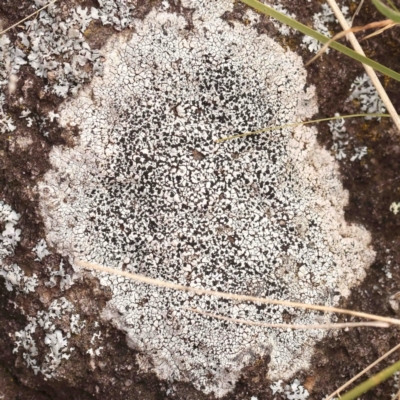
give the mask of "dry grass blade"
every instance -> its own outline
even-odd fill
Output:
[[[216,143],[220,143],[231,140],[259,134],[275,130],[289,128],[294,128],[299,126],[335,120],[341,119],[345,119],[363,117],[381,117],[385,118],[391,116],[388,114],[380,114],[382,113],[368,114],[364,113],[362,114],[340,115],[332,117],[325,118],[307,121],[298,122],[275,126],[260,129],[256,131],[248,132],[236,135],[225,137],[215,140]]]
[[[45,9],[57,1],[58,0],[54,0],[49,3],[41,8],[37,10],[28,16],[21,20],[4,30],[0,32],[0,36],[1,35],[8,31],[17,26],[21,23],[29,19],[33,16],[37,14],[41,11]]]
[[[361,0],[357,8],[352,17],[351,22],[351,26],[353,23],[355,18],[359,13],[363,5],[364,1],[365,0]]]
[[[206,316],[234,323],[241,324],[271,328],[289,329],[300,330],[323,329],[339,329],[361,327],[371,327],[388,328],[390,325],[386,323],[378,322],[366,322],[344,323],[320,324],[307,324],[303,325],[295,324],[273,323],[269,323],[257,322],[246,320],[226,317],[202,311],[197,309],[187,308],[187,310]]]
[[[360,40],[360,42],[366,40],[375,36],[379,35],[388,29],[389,29],[399,24],[395,23],[392,23],[394,24],[389,24],[389,25],[381,29],[380,29],[373,33],[369,35],[368,35]]]
[[[399,349],[400,349],[400,344],[398,344],[382,356],[372,363],[358,374],[352,378],[347,382],[328,396],[325,400],[330,400],[341,392],[345,389],[355,381],[367,372],[394,352]]]
[[[395,325],[400,325],[400,320],[376,315],[328,306],[317,305],[281,300],[262,298],[253,296],[227,293],[206,289],[190,287],[170,282],[144,276],[106,267],[101,265],[75,259],[74,264],[81,267],[105,273],[124,277],[143,283],[164,288],[194,293],[200,295],[208,295],[232,300],[253,302],[267,304],[274,304],[288,307],[344,314],[366,319],[383,322]]]
[[[300,32],[313,38],[324,44],[331,40],[328,37],[290,17],[264,4],[257,0],[239,0],[243,3],[248,5],[257,11],[276,19],[280,22],[285,24]],[[355,51],[337,42],[332,42],[331,47],[352,58],[398,81],[400,81],[400,74],[393,70],[369,58],[357,51]],[[350,27],[348,26],[342,29],[347,29]],[[343,16],[343,20],[348,24]],[[342,24],[341,20],[338,21]],[[341,13],[340,8],[339,11]]]
[[[378,93],[381,99],[385,106],[398,130],[400,133],[400,119],[398,114],[386,92],[384,88],[379,80],[375,71],[372,65],[367,65],[366,63],[362,63],[366,72],[370,78]],[[326,0],[332,9],[341,26],[345,30],[350,28],[347,21],[344,16],[335,0]],[[365,54],[357,39],[353,33],[349,33],[348,37],[355,51],[361,56],[365,56]]]
[[[305,65],[308,66],[321,56],[328,48],[333,42],[338,40],[343,37],[348,35],[350,33],[355,33],[363,31],[370,29],[375,29],[383,27],[393,26],[393,21],[389,19],[387,20],[374,22],[364,26],[354,27],[350,28],[338,33],[325,44],[312,59],[308,61]]]

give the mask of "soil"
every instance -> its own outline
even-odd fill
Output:
[[[55,299],[65,296],[76,304],[77,310],[87,321],[96,320],[110,296],[94,278],[86,278],[63,293],[57,288],[40,288],[38,293],[22,296],[6,291],[4,283],[0,283],[0,399],[102,399],[214,399],[195,390],[192,385],[178,382],[172,384],[161,381],[154,375],[139,372],[134,360],[137,353],[126,345],[125,335],[109,324],[103,323],[101,327],[102,336],[114,338],[107,341],[101,361],[95,361],[84,352],[94,332],[90,331],[79,340],[71,338],[77,354],[73,361],[65,360],[61,366],[64,379],[47,381],[26,368],[23,360],[12,352],[15,340],[14,333],[27,325],[27,315],[32,315]],[[349,203],[346,209],[347,222],[364,225],[371,233],[373,246],[377,254],[363,284],[354,290],[341,307],[392,317],[400,317],[389,303],[389,298],[400,290],[400,213],[396,215],[388,209],[391,203],[400,201],[400,134],[393,126],[390,120],[368,121],[358,119],[345,122],[353,145],[366,146],[369,152],[362,160],[350,161],[348,157],[339,161],[344,186],[349,192]],[[42,135],[39,119],[58,106],[62,99],[42,91],[47,79],[38,78],[29,67],[23,66],[15,94],[7,93],[7,112],[15,117],[18,135],[0,135],[0,198],[22,215],[19,225],[23,232],[23,238],[16,250],[14,261],[29,275],[35,273],[41,278],[48,277],[48,269],[56,269],[62,256],[54,254],[36,262],[31,251],[39,237],[44,237],[44,227],[38,208],[38,198],[34,188],[36,183],[50,167],[48,156],[52,146],[62,144],[72,147],[79,131],[60,129],[55,121],[46,126],[50,134],[47,138]],[[317,345],[311,368],[296,375],[309,391],[311,400],[321,400],[399,342],[400,332],[395,328],[386,329],[358,328],[330,334]],[[318,98],[319,111],[315,118],[330,117],[336,113],[347,114],[358,112],[358,105],[353,102],[346,102],[351,84],[356,77],[363,74],[363,66],[332,50],[309,67],[308,83],[315,86]],[[259,400],[284,399],[278,395],[273,396],[266,376],[269,360],[266,356],[245,369],[233,393],[228,394],[225,399],[249,399],[254,395]],[[400,42],[399,28],[394,28],[362,43],[367,55],[393,69],[400,71]],[[31,2],[27,0],[4,0],[0,5],[0,17],[4,28],[29,15]],[[282,38],[267,17],[263,16],[257,28],[259,32],[273,35],[283,45],[299,53],[306,61],[311,57],[310,53],[301,47],[301,35],[297,34]],[[298,0],[283,0],[282,4],[304,23],[309,25],[321,2]],[[94,23],[87,32],[89,42],[93,48],[100,48],[116,30]],[[396,392],[394,377],[363,396],[364,400],[380,399],[387,400]],[[356,17],[354,26],[381,19],[370,0],[366,0],[361,13]],[[382,81],[396,109],[400,112],[400,83],[384,77]],[[29,130],[18,117],[21,111],[20,98],[26,107],[33,110],[38,118]],[[224,14],[225,20],[248,23],[244,15],[247,7],[238,2],[233,12]],[[327,124],[319,124],[319,138],[320,144],[330,150],[333,144]],[[63,7],[96,6],[95,0],[65,0]],[[159,1],[142,1],[138,9],[141,17],[145,16]],[[398,359],[398,351],[366,375],[370,376]],[[177,1],[174,11],[184,12],[191,29],[191,10],[183,10]],[[14,40],[18,31],[12,30],[9,38]],[[25,309],[26,315],[21,314],[20,309]],[[353,12],[355,3],[350,3]]]

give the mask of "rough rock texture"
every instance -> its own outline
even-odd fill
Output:
[[[118,30],[141,27],[133,18],[143,18],[153,7],[185,18],[186,24],[182,23],[185,40],[189,40],[192,32],[210,21],[192,20],[198,5],[173,1],[126,1],[131,9],[127,12],[125,1],[66,1],[41,15],[28,30],[17,28],[9,32],[10,43],[3,37],[0,41],[0,70],[2,78],[0,153],[0,198],[4,212],[1,228],[5,238],[2,259],[0,302],[0,328],[1,364],[7,367],[0,374],[3,383],[0,395],[9,398],[73,398],[82,399],[141,398],[212,399],[213,394],[206,395],[183,381],[161,381],[145,369],[160,371],[159,365],[150,364],[161,354],[156,352],[151,356],[145,351],[138,351],[138,341],[128,343],[136,345],[136,351],[127,347],[125,334],[113,327],[111,323],[128,330],[127,317],[135,315],[135,310],[120,310],[126,301],[116,288],[116,280],[112,282],[113,292],[94,277],[78,275],[73,271],[67,257],[61,257],[51,245],[47,250],[43,239],[46,233],[38,205],[39,193],[33,189],[49,167],[48,154],[52,146],[62,144],[80,150],[85,130],[79,131],[79,126],[64,128],[58,126],[59,116],[69,119],[56,108],[62,99],[52,90],[66,77],[70,94],[92,78],[95,62],[100,63],[101,58],[91,59],[94,50],[100,49],[109,37]],[[388,123],[371,121],[365,124],[354,121],[339,126],[346,131],[342,136],[323,126],[320,141],[339,161],[345,184],[351,194],[346,216],[349,220],[366,225],[372,234],[377,257],[362,286],[352,292],[348,303],[341,297],[342,305],[382,314],[395,315],[391,296],[398,291],[399,253],[399,218],[390,211],[390,204],[400,201],[398,194],[398,147],[395,133],[388,137]],[[329,334],[318,345],[310,364],[311,368],[300,371],[295,375],[315,399],[320,399],[397,343],[398,337],[395,331],[359,329],[337,334]],[[321,118],[335,113],[358,112],[358,101],[347,102],[351,83],[363,74],[361,67],[333,51],[311,66],[306,82],[316,85]],[[275,361],[267,349],[244,360],[230,362],[236,367],[248,363],[233,390],[225,398],[248,399],[254,394],[259,399],[283,399],[307,395],[297,379],[287,381],[291,387],[268,381]],[[296,50],[306,59],[310,56],[301,36],[286,31],[274,21],[256,15],[239,3],[227,7],[221,3],[207,2],[210,6],[219,5],[218,14],[234,29],[252,36],[254,32],[271,34],[282,44]],[[333,20],[316,2],[291,1],[274,2],[277,8],[285,7],[304,23],[316,24],[319,18],[330,30],[336,26]],[[187,305],[231,316],[270,320],[268,312],[248,305],[242,308],[249,314],[234,314],[231,305],[214,301],[202,305],[198,298],[185,297]],[[384,34],[388,48],[379,44],[380,38],[375,38],[365,44],[367,53],[396,69],[396,34],[390,31]],[[11,25],[44,3],[6,0],[0,6],[3,27]],[[244,245],[249,246],[244,233],[233,237],[230,225],[217,225],[216,233],[210,232],[211,244],[223,243],[220,259],[241,239]],[[261,152],[250,147],[261,145],[272,151],[272,144],[248,138],[243,140],[248,156],[225,162],[233,173],[246,161],[255,170],[261,165],[251,158]],[[174,154],[171,158],[176,161],[182,160],[195,169],[206,165],[207,158],[186,141],[187,154]],[[67,23],[75,47],[73,51],[66,46],[67,54],[57,55],[51,37],[65,39],[59,26],[60,22]],[[232,279],[222,285],[247,293],[262,294],[266,287]],[[396,386],[396,381],[391,380],[365,396],[366,399],[389,399]],[[173,306],[182,316],[178,322],[187,318],[207,329],[214,321],[189,314],[175,297]],[[261,226],[284,232],[292,220],[279,219],[278,210],[268,213],[269,223]],[[131,170],[124,159],[113,165],[104,161],[110,182],[103,175],[101,184],[108,188],[114,182],[116,167]],[[188,113],[178,99],[169,111],[173,124],[189,121]],[[293,223],[294,231],[287,234],[291,242],[283,243],[286,252],[307,241],[298,237],[297,226]],[[37,51],[39,45],[45,55],[43,64],[52,67],[58,62],[56,73],[51,69],[42,77],[38,57],[28,57]],[[379,17],[367,1],[358,21],[366,23]],[[180,253],[180,248],[165,258],[183,259],[182,264],[176,263],[172,267],[179,268],[183,263],[194,265],[197,260]],[[308,314],[285,310],[282,321],[310,320]],[[385,85],[397,106],[399,89],[394,82],[385,79]],[[203,372],[190,375],[181,362],[173,371],[179,371],[181,379],[199,378]],[[256,200],[259,193],[252,188],[247,191],[245,182],[237,192]],[[195,285],[191,271],[182,271],[180,282]],[[163,301],[149,296],[135,306],[148,310],[147,299],[158,305]],[[307,292],[313,295],[307,276],[296,276],[296,281],[304,281]],[[123,33],[123,37],[113,42],[120,46],[135,38]],[[113,255],[117,254],[123,239],[109,244]],[[209,387],[218,385],[218,377],[209,375],[205,380]],[[173,67],[174,75],[185,71],[189,78],[194,73],[177,65]],[[137,260],[131,258],[128,263],[109,263],[116,268],[126,268]],[[148,344],[139,343],[142,350],[154,348],[154,332]],[[87,153],[78,161],[88,174]],[[224,210],[231,198],[218,200],[218,209]],[[259,282],[253,260],[246,269],[254,273],[254,281]],[[77,199],[65,197],[66,201],[78,203],[88,193],[80,193]],[[162,320],[159,326],[177,329],[176,318],[170,325]],[[293,112],[289,118],[303,117],[312,111],[312,104],[300,116]],[[142,173],[141,182],[150,182],[152,177],[136,166]],[[223,179],[225,174],[207,175],[207,181]],[[288,335],[263,331],[274,340]],[[141,272],[159,276],[154,268],[148,266]],[[76,255],[75,250],[67,247],[61,251],[71,257]],[[311,136],[303,155],[315,146]],[[125,145],[110,142],[109,147],[122,150]],[[98,8],[100,15],[108,14],[103,22],[91,8]],[[237,347],[248,353],[248,345],[240,342]],[[46,378],[35,366],[48,373],[51,367],[51,378]],[[298,190],[304,189],[305,182],[294,181]],[[252,184],[265,182],[257,177],[251,176]],[[224,269],[219,268],[217,279],[224,279]],[[264,73],[262,64],[251,76]],[[236,335],[241,327],[227,325]],[[119,188],[130,186],[132,182],[120,182]],[[296,135],[297,142],[305,142],[305,136]],[[111,318],[110,323],[100,318],[100,313]],[[168,35],[172,29],[165,24],[163,32]],[[9,76],[10,66],[17,69],[16,74]],[[277,136],[283,141],[287,132],[279,132]],[[89,224],[104,221],[104,214]],[[208,40],[214,38],[210,32],[204,50],[210,47]],[[260,157],[260,163],[268,163],[270,158]],[[87,201],[102,200],[94,194]],[[167,306],[163,308],[165,319],[169,318]],[[331,184],[339,176],[335,168]],[[89,90],[89,97],[101,98],[100,90],[93,97]],[[111,138],[119,136],[115,132],[104,135]],[[55,218],[59,204],[52,205]],[[71,179],[54,174],[56,180]],[[267,124],[272,125],[275,121],[263,117]],[[108,206],[103,203],[100,209],[106,213]],[[245,168],[233,178],[244,176]],[[186,244],[186,238],[181,235],[177,239]],[[282,184],[273,194],[281,194]],[[149,293],[148,288],[140,288],[141,293]],[[176,211],[177,202],[168,205]],[[30,332],[33,322],[37,325],[34,332]],[[268,266],[262,266],[258,271],[265,272]],[[195,351],[201,354],[202,342]],[[146,156],[140,167],[150,161]],[[336,251],[331,251],[328,256],[336,257]],[[141,142],[140,155],[146,149]],[[168,182],[169,177],[162,175],[163,182]],[[288,195],[294,185],[282,193]],[[274,290],[282,290],[281,281]],[[136,218],[130,225],[139,226]],[[176,335],[180,341],[183,336],[179,331]],[[268,199],[269,204],[276,204],[276,200]],[[287,297],[294,295],[285,288]],[[117,226],[123,232],[125,223]],[[214,324],[222,330],[225,324]],[[64,68],[68,62],[74,69]],[[214,74],[216,66],[208,66]],[[249,254],[253,254],[254,247],[249,247]],[[319,226],[318,233],[327,232]],[[275,113],[278,117],[288,110]],[[131,336],[138,338],[137,329]],[[236,224],[242,216],[233,218]],[[161,277],[170,278],[167,271]],[[85,323],[80,332],[73,333]],[[43,34],[40,43],[34,42]],[[330,186],[321,185],[327,192]],[[244,25],[239,30],[236,22]],[[182,91],[179,81],[175,86]],[[223,211],[216,219],[224,217]],[[253,65],[260,65],[257,58]],[[304,86],[303,77],[298,80]],[[141,113],[144,107],[137,105]],[[340,209],[334,200],[334,208]],[[276,154],[283,155],[281,148]],[[251,337],[252,344],[258,339]],[[141,254],[143,260],[148,254]],[[73,221],[70,230],[76,225]]]
[[[363,228],[347,225],[342,216],[348,197],[341,187],[334,160],[316,144],[315,130],[299,128],[294,133],[287,129],[219,144],[214,139],[310,117],[316,111],[311,89],[306,90],[304,69],[298,56],[284,50],[266,36],[237,24],[231,27],[219,17],[232,6],[227,2],[186,4],[195,8],[192,31],[187,33],[185,19],[165,12],[151,12],[143,22],[137,23],[132,37],[113,39],[103,51],[105,74],[61,110],[60,119],[65,128],[76,126],[80,129],[79,143],[73,148],[55,148],[50,156],[53,167],[39,186],[48,242],[72,262],[75,257],[177,283],[229,292],[324,304],[337,304],[341,295],[347,296],[351,287],[361,281],[374,253],[368,248],[369,236]],[[232,303],[144,286],[116,276],[101,276],[101,283],[111,288],[114,296],[103,315],[126,332],[131,346],[144,353],[139,362],[143,369],[156,371],[161,378],[191,381],[199,389],[221,395],[232,389],[241,369],[259,356],[270,354],[269,379],[287,378],[308,365],[313,341],[323,338],[322,332],[287,332],[229,324],[192,313],[187,308],[258,321],[304,323],[327,321],[313,313]]]

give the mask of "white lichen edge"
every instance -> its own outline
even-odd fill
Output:
[[[364,278],[365,271],[375,256],[369,245],[370,237],[366,229],[345,223],[343,208],[349,199],[340,182],[338,168],[332,156],[316,143],[316,129],[300,127],[293,132],[287,129],[216,145],[213,139],[311,117],[317,111],[312,89],[305,90],[305,70],[299,57],[286,51],[265,35],[259,36],[252,28],[236,24],[232,27],[219,18],[224,12],[232,9],[232,1],[207,1],[183,1],[185,6],[195,8],[193,31],[186,31],[184,19],[174,14],[153,11],[142,21],[137,21],[131,38],[120,36],[110,41],[103,51],[105,60],[104,78],[98,78],[60,111],[61,125],[77,125],[80,130],[80,142],[75,148],[55,147],[50,154],[53,167],[39,185],[42,213],[47,231],[47,242],[72,261],[75,257],[191,286],[320,304],[334,305]],[[295,323],[329,322],[328,316],[276,306],[262,307],[250,304],[238,304],[137,284],[121,277],[97,274],[102,284],[112,288],[113,296],[103,315],[127,333],[128,343],[140,351],[144,369],[148,368],[147,358],[160,378],[190,381],[197,388],[220,397],[232,389],[243,367],[268,354],[271,358],[268,376],[271,380],[288,379],[300,369],[308,366],[314,343],[326,335],[319,331],[287,331],[232,324],[190,313],[189,307],[234,317],[278,323],[288,319]]]
[[[394,213],[393,214],[397,215],[400,211],[400,202],[396,203],[397,202],[394,202],[390,205],[389,210]]]

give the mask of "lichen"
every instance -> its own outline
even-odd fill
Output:
[[[5,101],[5,97],[3,93],[0,93],[0,133],[4,134],[5,133],[9,133],[13,132],[16,128],[16,127],[13,120],[4,110]]]
[[[74,283],[74,276],[67,273],[66,272],[64,268],[64,262],[65,261],[61,260],[59,266],[59,270],[57,271],[51,270],[53,269],[48,268],[48,270],[50,277],[48,282],[45,282],[45,286],[52,287],[56,286],[58,281],[61,291],[63,291],[69,289]],[[58,278],[60,279],[55,279]]]
[[[329,305],[334,305],[362,280],[374,253],[369,247],[369,235],[363,228],[345,223],[343,209],[347,202],[347,192],[343,190],[335,160],[316,143],[316,130],[309,128],[285,129],[216,145],[215,139],[310,117],[317,111],[312,89],[306,90],[305,71],[299,56],[286,51],[265,35],[260,36],[250,27],[237,24],[230,26],[219,17],[233,6],[231,1],[208,1],[184,1],[183,5],[194,9],[193,30],[187,31],[184,18],[172,13],[153,11],[142,21],[136,21],[131,38],[119,35],[104,48],[104,77],[98,78],[60,111],[60,123],[80,128],[80,143],[74,148],[54,147],[50,155],[53,166],[39,185],[47,242],[73,263],[75,257],[157,278],[195,287]],[[139,351],[161,378],[189,381],[197,388],[220,396],[232,389],[243,367],[268,354],[271,358],[268,377],[272,379],[289,378],[297,371],[308,366],[314,343],[325,335],[319,331],[296,332],[233,324],[191,313],[188,308],[258,321],[303,323],[328,322],[328,316],[276,306],[264,306],[224,301],[138,284],[121,277],[96,274],[114,294],[103,315],[127,333],[128,343]]]
[[[64,297],[52,302],[47,310],[38,311],[36,317],[28,317],[29,324],[22,330],[15,333],[16,339],[14,353],[22,352],[23,359],[28,367],[32,368],[35,374],[40,373],[44,375],[47,379],[54,377],[57,369],[63,359],[69,359],[74,348],[68,348],[68,341],[70,334],[68,331],[65,335],[61,329],[57,329],[57,325],[61,318],[71,318],[71,326],[79,326],[75,314],[71,314],[75,307]],[[48,348],[48,352],[44,355],[42,364],[39,364],[37,357],[39,355],[37,341],[39,336],[44,337],[44,343]]]
[[[369,114],[378,113],[385,113],[386,109],[380,97],[370,79],[368,75],[364,74],[363,76],[357,77],[351,86],[351,93],[347,100],[347,101],[358,100],[360,103],[360,107],[362,111]],[[365,117],[366,120],[372,119],[372,117]],[[380,116],[376,119],[380,120]]]
[[[35,317],[28,316],[28,325],[23,329],[15,333],[16,340],[13,352],[18,354],[22,349],[22,356],[27,366],[33,369],[35,374],[40,373],[44,375],[46,379],[55,377],[57,370],[63,359],[68,360],[75,348],[68,346],[68,341],[71,336],[71,332],[65,332],[57,325],[61,319],[69,319],[72,333],[80,333],[86,323],[79,323],[79,315],[73,314],[74,308],[73,304],[64,297],[61,298],[52,302],[47,310],[38,311]],[[36,357],[39,355],[37,341],[42,338],[44,344],[48,347],[48,351],[44,356],[40,365]]]
[[[329,28],[333,23],[337,22],[334,13],[331,8],[328,4],[321,4],[321,11],[313,15],[313,28],[320,33],[328,37],[331,37],[330,29]],[[302,42],[303,42],[303,47],[307,48],[310,52],[317,53],[322,47],[321,43],[317,40],[309,36],[304,35]],[[344,16],[348,16],[349,8],[346,6],[342,6],[341,10]],[[326,49],[326,53],[328,53],[330,49]],[[350,24],[351,26],[351,21],[348,21]]]
[[[346,148],[349,142],[349,136],[345,126],[345,122],[343,118],[330,121],[328,124],[332,135],[333,144],[332,149],[334,153],[337,160],[341,160],[347,157],[345,152]],[[335,116],[339,116],[337,113]]]
[[[397,215],[400,211],[400,202],[396,203],[397,202],[393,202],[390,206],[390,208],[389,208],[392,213],[393,211],[393,214]]]
[[[26,276],[25,274],[17,264],[13,264],[9,265],[4,265],[0,270],[0,274],[5,280],[5,284],[8,291],[13,291],[15,287],[19,291],[25,293],[34,292],[39,283],[38,278],[36,274],[34,274],[30,277]]]
[[[290,385],[284,385],[283,381],[281,380],[273,383],[270,387],[272,390],[274,396],[277,393],[284,395],[287,400],[306,400],[309,396],[309,392],[301,385],[299,380],[295,379]]]
[[[136,8],[132,1],[106,0],[101,0],[98,8],[84,8],[80,6],[66,11],[64,6],[56,3],[39,12],[36,18],[29,19],[21,24],[25,29],[17,34],[17,41],[12,44],[6,34],[0,37],[0,85],[9,84],[10,77],[15,76],[23,65],[27,65],[32,68],[37,76],[48,79],[48,85],[44,87],[45,91],[51,92],[60,97],[66,98],[69,94],[76,94],[83,83],[89,81],[93,75],[102,75],[102,64],[99,51],[91,48],[86,38],[85,33],[92,21],[99,21],[104,25],[111,25],[118,31],[132,26],[133,13]],[[12,121],[4,116],[2,110],[2,102],[0,97],[0,131],[13,129]],[[35,0],[31,5],[31,11],[41,8],[47,3],[40,0]]]
[[[12,291],[15,289],[19,292],[25,293],[33,292],[38,284],[38,278],[36,274],[27,277],[24,272],[17,264],[6,261],[6,258],[14,255],[15,248],[21,239],[21,229],[16,227],[20,218],[20,214],[16,213],[11,207],[2,201],[0,201],[0,275],[4,278],[7,291]]]
[[[74,309],[73,305],[64,297],[53,301],[48,308],[38,311],[35,316],[27,316],[28,323],[25,328],[15,333],[15,344],[14,353],[21,352],[26,365],[36,373],[41,372],[47,379],[53,377],[57,368],[63,359],[69,359],[72,349],[66,348],[70,332],[64,334],[62,330],[57,328],[57,321],[63,317],[70,318],[71,332],[77,334],[84,328],[86,322],[80,323],[78,314],[71,314]],[[21,229],[16,227],[20,219],[20,215],[4,202],[0,200],[0,228],[4,227],[0,237],[0,276],[4,278],[6,289],[10,291],[15,291],[21,295],[34,293],[40,281],[35,273],[29,276],[15,263],[10,264],[8,259],[14,255],[15,248],[21,239]],[[44,355],[44,362],[40,365],[36,359],[39,354],[37,342],[38,330],[42,330],[45,345],[49,347],[48,353]],[[36,260],[41,261],[46,255],[50,254],[46,248],[46,243],[42,238],[33,249],[37,256]],[[70,276],[65,274],[61,263],[59,272],[53,275],[61,277],[60,285],[62,289],[73,283]],[[55,284],[50,276],[50,284]],[[23,314],[26,312],[21,308]]]
[[[36,246],[31,250],[36,253],[37,257],[36,257],[35,261],[40,261],[45,257],[50,254],[51,254],[47,249],[47,244],[44,239],[40,239],[36,245]]]
[[[328,123],[332,136],[333,144],[331,149],[333,152],[337,160],[343,160],[347,158],[346,152],[348,149],[350,143],[353,145],[354,153],[350,158],[350,161],[353,162],[361,159],[368,154],[368,148],[365,146],[358,146],[354,144],[354,138],[349,135],[346,128],[344,118],[333,120]],[[338,117],[340,116],[337,112],[334,117]]]
[[[20,215],[11,209],[11,207],[0,200],[0,227],[3,227],[2,232],[0,236],[0,257],[4,257],[13,253],[14,249],[16,245],[20,240],[21,229],[16,228]]]

